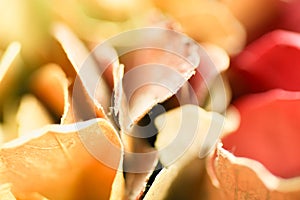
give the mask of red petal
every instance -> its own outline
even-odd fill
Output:
[[[279,1],[280,5],[280,11],[281,11],[279,20],[278,25],[278,27],[284,29],[292,31],[300,32],[300,22],[299,24],[300,18],[300,11],[299,13],[300,5],[300,1],[298,0],[290,0],[288,1]]]
[[[300,72],[300,34],[281,30],[277,30],[266,35],[257,40],[250,45],[239,55],[233,60],[231,72],[234,76],[232,80],[234,91],[237,93],[241,93],[265,91],[271,89],[278,88],[295,91],[300,89],[300,78],[299,80]],[[240,87],[243,82],[244,87]]]
[[[275,175],[285,178],[300,176],[300,159],[299,155],[300,149],[300,125],[299,121],[300,117],[300,92],[289,92],[282,90],[274,90],[264,93],[246,96],[235,103],[235,105],[239,111],[241,116],[241,120],[240,127],[234,132],[223,139],[224,148],[232,152],[235,156],[245,157],[259,161],[269,170]]]

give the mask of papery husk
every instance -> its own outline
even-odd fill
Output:
[[[120,61],[125,65],[115,70],[114,99],[114,114],[119,123],[121,131],[121,137],[126,150],[125,154],[124,169],[126,172],[126,199],[133,199],[139,198],[145,188],[147,180],[153,172],[158,161],[157,152],[146,140],[147,134],[155,135],[155,129],[148,128],[154,123],[152,118],[148,126],[143,127],[139,123],[147,113],[151,113],[153,108],[159,103],[163,102],[175,94],[182,86],[194,73],[195,69],[199,63],[199,55],[193,50],[199,48],[193,40],[186,40],[186,36],[180,34],[171,30],[158,28],[146,28],[137,30],[121,35],[126,39],[114,41],[121,55]],[[133,37],[137,39],[134,41],[130,40]],[[183,58],[188,58],[188,61]],[[142,46],[147,48],[140,48]]]
[[[228,69],[229,65],[229,56],[224,49],[212,44],[208,43],[202,43],[203,51],[199,52],[201,61],[199,65],[196,70],[196,74],[189,80],[189,85],[190,83],[193,90],[197,98],[199,106],[205,107],[207,110],[222,113],[225,111],[230,102],[231,98],[231,94],[228,82],[226,77],[222,75]],[[182,98],[187,98],[184,96],[190,96],[192,95],[182,94]]]
[[[211,199],[228,199],[274,199],[278,200],[289,199],[299,199],[300,195],[300,178],[298,177],[287,179],[279,178],[271,173],[260,163],[254,160],[246,158],[233,156],[233,154],[223,148],[221,143],[219,143],[216,151],[216,155],[211,155],[207,167],[208,173],[212,183],[212,191],[216,197]]]
[[[228,53],[225,50],[218,46],[210,43],[201,43],[201,45],[206,51],[211,61],[216,69],[216,71],[220,73],[225,71],[228,69],[230,60]]]
[[[134,30],[132,32],[124,33],[123,40],[119,40],[116,49],[121,52],[120,58],[120,62],[124,64],[124,76],[123,81],[125,97],[127,98],[128,116],[130,117],[124,118],[124,127],[128,128],[140,120],[156,105],[165,101],[171,97],[195,74],[195,70],[199,64],[200,60],[200,57],[197,52],[199,48],[198,44],[187,36],[173,30],[158,28],[147,28]],[[136,37],[135,41],[130,40],[131,37]]]
[[[155,148],[152,147],[145,139],[141,138],[136,139],[132,137],[129,137],[125,139],[128,145],[125,153],[124,162],[124,172],[126,173],[125,184],[126,188],[124,197],[122,198],[125,200],[131,200],[140,199],[143,194],[145,190],[146,185],[158,162],[158,155]]]
[[[156,143],[157,148],[160,152],[160,160],[166,167],[160,171],[145,197],[146,200],[174,199],[195,199],[195,197],[199,195],[201,182],[201,177],[204,171],[204,164],[205,159],[199,159],[198,157],[201,150],[201,143],[203,143],[207,127],[209,124],[209,114],[203,113],[201,111],[197,106],[190,105],[186,105],[170,111],[163,115],[159,116],[156,120],[156,125],[160,128]],[[168,145],[176,136],[176,134],[187,134],[191,131],[189,127],[195,128],[195,124],[199,128],[196,132],[194,137],[191,138],[191,144],[185,148],[173,163],[168,163],[167,158],[172,157],[175,151],[170,149],[169,152],[163,152],[163,147]],[[179,149],[181,147],[180,140],[178,140],[176,145]],[[190,124],[183,119],[193,119]],[[203,123],[205,126],[198,126],[198,123]],[[180,124],[184,127],[180,131]],[[197,148],[198,144],[200,148]]]
[[[99,69],[102,73],[103,78],[107,83],[110,89],[114,88],[115,82],[116,84],[115,76],[118,76],[114,70],[116,70],[119,66],[120,65],[119,61],[119,57],[117,52],[114,47],[110,44],[108,39],[108,41],[102,43],[98,43],[97,46],[95,46],[91,52],[91,53],[98,65]]]
[[[209,96],[205,104],[205,109],[209,111],[213,111],[217,112],[222,113],[226,112],[226,110],[230,104],[232,96],[232,94],[229,82],[227,76],[223,73],[219,75],[218,76],[212,85],[212,86],[209,91]]]
[[[170,168],[163,168],[159,173],[152,184],[144,199],[147,200],[176,200],[185,199],[194,200],[198,199],[205,200],[206,198],[206,192],[203,184],[205,172],[205,159],[202,160],[197,158],[196,159],[186,164],[181,167],[173,166],[168,167]]]
[[[60,44],[64,51],[68,59],[71,64],[71,70],[75,76],[72,81],[73,85],[69,89],[72,105],[72,109],[74,113],[74,117],[75,121],[86,120],[97,117],[106,118],[109,111],[111,91],[107,84],[103,78],[101,72],[98,67],[96,62],[90,54],[88,50],[85,46],[70,29],[66,26],[62,24],[56,23],[53,28],[53,35]],[[95,93],[97,93],[97,97],[96,99]]]
[[[126,193],[125,188],[125,182],[124,175],[123,171],[117,171],[114,181],[112,185],[112,188],[109,200],[119,200],[126,196],[125,193]]]
[[[118,196],[119,199],[129,200],[134,199],[138,199],[145,187],[146,183],[148,179],[152,173],[158,161],[157,155],[154,148],[143,138],[137,138],[132,136],[130,132],[127,132],[124,123],[124,117],[128,117],[127,112],[128,106],[127,108],[126,98],[123,89],[123,85],[122,81],[124,73],[124,65],[113,65],[114,90],[113,113],[114,120],[116,120],[120,129],[120,134],[124,147],[125,152],[124,159],[124,172],[126,175],[124,196]],[[148,157],[146,161],[143,157],[139,158],[138,154],[146,154],[148,153],[152,154],[152,156]]]
[[[209,42],[218,45],[226,50],[230,55],[238,53],[243,47],[245,43],[246,39],[246,33],[244,28],[241,24],[233,15],[225,5],[220,2],[216,1],[202,0],[197,1],[193,0],[186,1],[176,0],[170,0],[164,1],[154,0],[154,4],[165,12],[173,17],[182,25],[183,31],[193,38],[199,42]]]
[[[19,108],[17,112],[17,116],[18,135],[21,136],[31,132],[32,131],[43,127],[46,125],[53,124],[54,122],[52,118],[46,109],[41,103],[41,102],[32,95],[27,94],[22,97]],[[28,116],[30,112],[30,119]]]
[[[28,194],[38,193],[50,199],[109,199],[112,189],[121,192],[120,187],[114,182],[117,172],[122,164],[122,145],[118,136],[111,125],[106,121],[102,119],[94,119],[89,121],[67,125],[51,125],[5,144],[1,146],[0,155],[0,183],[10,183],[12,192],[16,197]],[[101,151],[92,152],[86,147],[92,147],[87,143],[92,141],[97,145],[97,149]],[[112,161],[113,165],[109,165],[105,161],[96,159],[97,153]],[[117,149],[113,151],[105,146],[101,146],[105,141]],[[109,150],[111,154],[102,154]]]
[[[218,138],[223,132],[223,127],[225,124],[225,118],[220,114],[213,112],[208,112],[196,105],[186,105],[173,109],[157,117],[155,121],[155,124],[158,130],[158,136],[155,145],[159,152],[161,163],[167,167],[176,162],[183,163],[187,163],[196,157],[200,157],[202,153],[206,151],[216,144]],[[205,137],[209,135],[211,137]]]
[[[183,105],[188,104],[194,104],[204,108],[210,111],[213,111],[221,113],[225,112],[226,109],[230,102],[231,98],[231,93],[228,82],[226,76],[222,76],[227,70],[229,66],[229,56],[225,50],[221,48],[216,45],[209,43],[200,43],[198,54],[200,58],[200,63],[197,67],[194,74],[180,89],[173,97],[169,100],[163,104],[167,110],[173,108]]]
[[[206,189],[206,177],[205,166],[206,160],[205,156],[215,145],[218,140],[218,135],[227,133],[235,129],[239,121],[234,120],[235,123],[217,113],[208,112],[197,106],[193,105],[186,105],[170,111],[160,116],[156,120],[156,124],[159,129],[159,133],[157,138],[156,145],[159,151],[161,163],[165,166],[157,176],[145,197],[146,200],[179,199],[206,199],[208,195]],[[184,144],[186,139],[190,139],[190,143]],[[187,145],[182,150],[182,145]]]

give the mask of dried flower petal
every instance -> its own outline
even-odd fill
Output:
[[[126,178],[125,182],[126,187],[124,192],[124,196],[118,198],[131,199],[136,199],[141,194],[145,187],[146,182],[153,171],[158,161],[157,154],[154,148],[143,138],[138,138],[131,136],[134,131],[134,127],[130,132],[126,132],[127,129],[124,126],[124,118],[129,116],[127,114],[127,107],[126,98],[123,89],[122,78],[123,80],[124,66],[120,65],[113,68],[114,80],[114,115],[115,119],[120,127],[120,133],[122,141],[124,145],[125,152],[124,159],[124,171],[126,174]],[[148,153],[151,152],[148,157],[139,156],[139,155]]]
[[[217,159],[206,167],[210,173],[209,173],[214,185],[213,186],[212,192],[217,193],[212,195],[218,199],[243,199],[247,198],[252,199],[298,199],[300,195],[299,187],[300,183],[299,177],[290,179],[281,179],[273,175],[262,165],[258,162],[241,157],[236,157],[226,150],[219,146]]]
[[[218,140],[218,136],[228,131],[228,127],[224,126],[225,118],[219,114],[205,111],[199,107],[194,105],[186,105],[169,111],[156,119],[156,124],[159,130],[159,133],[157,137],[156,146],[159,151],[162,164],[166,167],[159,173],[149,191],[146,195],[145,199],[155,199],[159,200],[164,199],[173,199],[177,197],[181,199],[186,197],[190,199],[194,198],[201,194],[191,190],[196,189],[201,190],[202,177],[204,172],[205,159],[201,159],[198,157],[205,155],[208,149],[215,145]]]
[[[186,165],[179,167],[175,164],[167,168],[163,168],[156,178],[150,189],[146,195],[144,199],[147,200],[163,200],[186,199],[194,200],[198,199],[205,200],[206,195],[206,191],[204,190],[203,181],[205,171],[204,166],[205,168],[205,161],[197,158],[190,162]]]
[[[117,44],[117,48],[121,53],[120,62],[125,65],[125,73],[123,79],[123,87],[127,100],[128,112],[128,116],[124,125],[126,129],[138,121],[156,105],[165,101],[177,92],[195,72],[195,68],[199,65],[200,59],[199,55],[197,54],[198,46],[197,44],[186,36],[174,31],[160,28],[147,28],[124,34],[123,39],[121,44]],[[137,39],[133,42],[128,38],[133,37]]]
[[[231,97],[228,85],[226,85],[226,77],[221,76],[221,73],[227,70],[229,66],[229,57],[227,53],[221,48],[217,46],[212,44],[205,43],[201,45],[205,48],[201,51],[199,51],[200,59],[201,59],[200,64],[197,68],[196,73],[189,81],[194,92],[198,100],[198,104],[209,109],[213,111],[223,112],[226,108],[230,101]],[[192,96],[190,95],[185,95],[186,96]]]
[[[1,156],[0,165],[0,183],[8,182],[12,184],[12,192],[16,195],[37,192],[50,199],[109,199],[114,179],[117,171],[122,161],[122,146],[117,134],[109,123],[102,119],[95,119],[90,121],[67,125],[53,125],[19,138],[3,145],[0,151]],[[95,148],[88,145],[87,141],[92,141],[96,144],[98,151],[98,156],[102,156],[101,158],[112,161],[109,167],[105,161],[100,162],[87,151],[86,147]],[[107,144],[116,149],[113,152],[110,148],[110,154],[102,154],[109,150]]]
[[[156,147],[160,153],[160,160],[164,166],[169,166],[174,162],[183,163],[185,164],[193,159],[202,155],[202,153],[206,151],[216,144],[219,136],[225,132],[223,125],[225,124],[225,118],[220,114],[212,112],[208,112],[195,105],[185,105],[178,108],[171,110],[164,114],[156,118],[156,125],[159,132],[156,143],[155,142]]]
[[[205,109],[209,111],[212,111],[221,113],[226,112],[226,110],[230,104],[231,103],[231,99],[232,93],[231,95],[231,90],[228,78],[224,75],[219,75],[211,86],[210,91],[209,97],[205,105]]]
[[[147,29],[138,30],[122,35],[122,40],[112,40],[121,56],[120,60],[125,66],[125,74],[121,76],[120,72],[123,72],[122,66],[116,71],[118,75],[116,78],[121,79],[116,81],[115,88],[115,114],[121,129],[121,136],[126,150],[125,157],[124,166],[126,173],[126,198],[135,199],[141,192],[144,189],[146,180],[150,176],[156,165],[158,160],[156,150],[147,142],[146,138],[148,134],[155,134],[155,130],[140,126],[139,122],[153,107],[169,98],[177,92],[187,80],[191,77],[199,63],[199,57],[196,52],[197,45],[185,36],[173,31],[159,28],[145,28]],[[137,39],[133,42],[131,40],[132,37]]]
[[[95,60],[90,56],[88,51],[79,39],[73,34],[69,28],[61,24],[57,24],[54,27],[53,34],[55,38],[59,41],[72,65],[73,69],[76,73],[76,76],[74,82],[75,85],[71,91],[72,99],[72,104],[75,113],[78,119],[76,120],[85,120],[90,119],[96,117],[106,117],[105,110],[108,114],[110,103],[110,92],[109,88],[103,78]],[[98,92],[98,99],[95,98],[94,94],[96,90],[101,90],[101,95],[100,97]],[[101,84],[98,85],[99,81]]]

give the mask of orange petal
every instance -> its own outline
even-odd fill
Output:
[[[270,27],[274,24],[278,17],[280,12],[279,1],[277,0],[241,0],[237,1],[231,0],[221,0],[220,2],[224,3],[231,11],[234,16],[244,25],[247,31],[247,39],[251,41],[264,33],[264,32],[269,31]]]
[[[0,163],[0,183],[8,182],[12,184],[12,192],[16,195],[37,192],[50,199],[108,199],[112,189],[112,185],[117,171],[121,165],[122,161],[122,146],[118,137],[112,126],[102,119],[95,119],[90,121],[67,125],[54,125],[48,126],[41,130],[17,139],[3,145],[0,151],[1,158]],[[107,154],[108,150],[111,153]]]
[[[68,88],[69,86],[69,81],[66,75],[62,69],[58,65],[54,64],[49,64],[42,67],[31,75],[30,82],[30,88],[33,93],[45,104],[56,114],[58,118],[61,117],[61,124],[65,124],[74,123],[75,121],[71,104],[71,99]]]
[[[219,194],[218,199],[243,199],[247,198],[252,199],[298,199],[300,195],[300,189],[299,191],[300,182],[300,178],[282,179],[273,175],[262,165],[259,162],[245,158],[235,156],[223,148],[221,144],[217,147],[217,155],[212,157],[211,158],[207,166],[208,171],[213,184],[213,192]]]
[[[35,73],[31,75],[30,82],[30,87],[33,93],[47,105],[58,117],[62,116],[64,112],[65,102],[68,94],[67,89],[69,84],[66,76],[62,69],[58,65],[54,64],[48,64],[38,69]]]
[[[218,45],[226,50],[230,55],[238,53],[243,47],[245,43],[246,37],[246,33],[243,26],[240,23],[227,8],[227,7],[218,1],[198,0],[199,1],[191,0],[186,1],[176,0],[166,0],[164,1],[154,0],[156,6],[169,14],[177,20],[182,25],[183,31],[196,40],[200,42],[209,42]]]
[[[17,197],[16,195],[17,199],[18,200],[47,200],[49,199],[36,192],[32,192],[34,193],[19,194],[18,195]]]

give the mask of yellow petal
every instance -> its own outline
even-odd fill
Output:
[[[49,42],[49,33],[48,33],[50,22],[50,10],[47,1],[39,1],[34,0],[30,2],[21,2],[17,0],[0,0],[0,11],[1,15],[0,24],[1,28],[0,33],[0,45],[6,45],[11,42],[16,41],[20,42],[22,46],[22,54],[27,62],[34,63],[41,62],[42,58],[48,50]],[[29,65],[29,67],[33,67],[35,65]]]
[[[232,14],[226,6],[221,3],[217,1],[201,0],[196,1],[194,0],[183,1],[179,0],[166,0],[164,1],[154,0],[155,4],[164,11],[169,14],[181,23],[184,32],[196,40],[200,42],[209,42],[218,45],[226,50],[230,55],[238,53],[243,47],[245,43],[246,37],[246,33],[243,26],[240,23]]]
[[[159,130],[156,143],[156,146],[159,152],[161,162],[165,167],[157,176],[149,191],[146,195],[145,199],[155,199],[159,200],[166,199],[182,198],[193,199],[201,196],[200,193],[202,185],[202,177],[204,174],[205,160],[202,156],[206,154],[209,149],[217,143],[220,135],[227,131],[225,126],[226,120],[224,117],[216,113],[208,112],[195,105],[186,105],[169,111],[156,119],[156,124]]]
[[[3,183],[5,184],[0,184],[0,199],[3,200],[16,200],[16,199],[12,193],[11,192],[11,185],[7,183]]]
[[[47,200],[49,199],[36,192],[32,192],[34,193],[19,194],[17,195],[19,196],[16,196],[18,200]]]
[[[160,160],[164,166],[169,166],[175,163],[180,163],[184,164],[195,158],[200,156],[208,150],[210,150],[217,142],[220,135],[226,132],[225,117],[217,113],[212,112],[208,112],[195,105],[185,105],[169,111],[164,114],[157,117],[155,123],[158,129],[158,136],[155,144],[160,154]]]
[[[19,108],[17,114],[18,133],[20,137],[21,136],[30,132],[36,129],[42,128],[43,126],[48,125],[53,123],[53,121],[50,115],[44,106],[32,95],[26,95],[22,97]]]
[[[7,48],[0,60],[0,97],[1,95],[0,102],[0,106],[5,100],[6,99],[2,96],[10,97],[7,95],[11,95],[14,91],[14,87],[15,87],[19,77],[20,77],[21,67],[21,62],[20,55],[21,47],[20,43],[16,42],[12,42]]]

